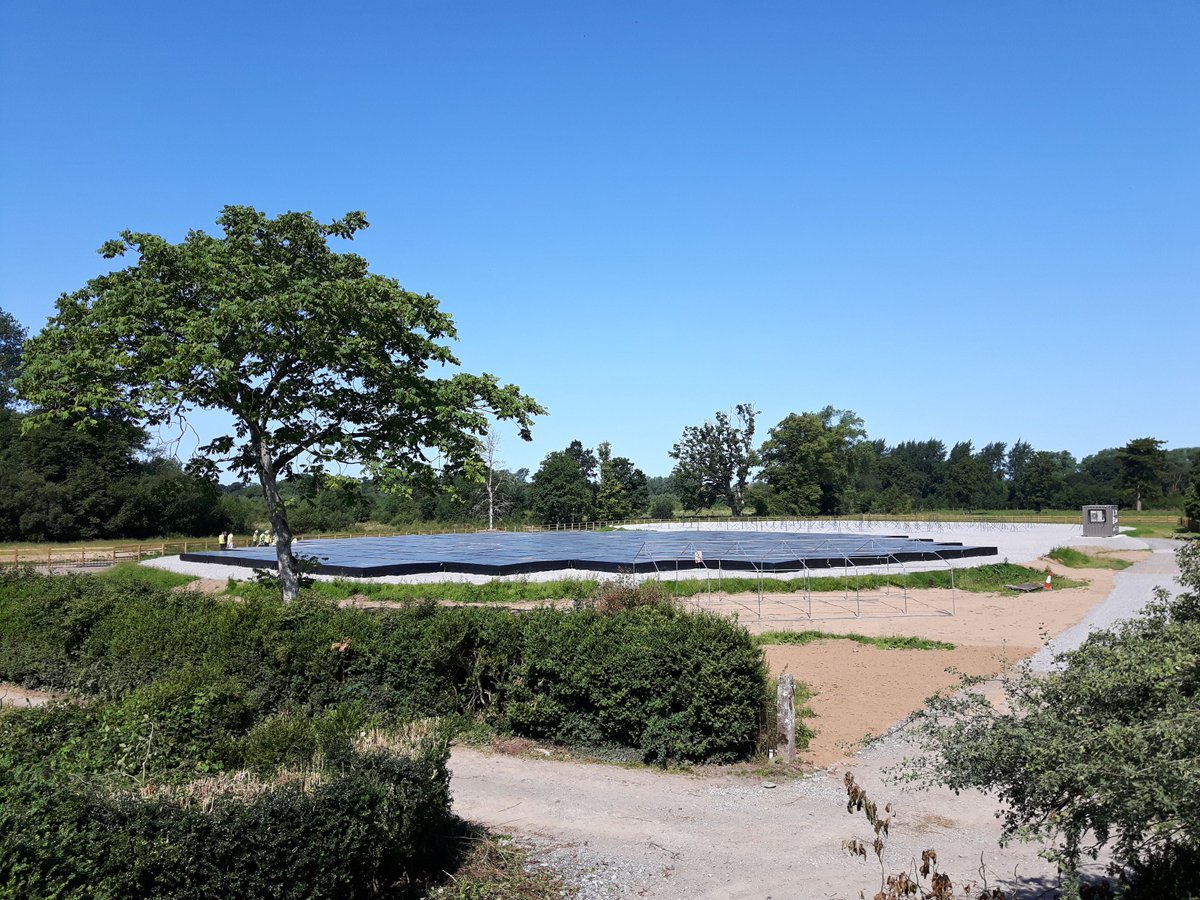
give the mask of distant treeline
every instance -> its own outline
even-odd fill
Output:
[[[827,410],[785,417],[759,446],[754,445],[752,416],[732,423],[727,416],[688,430],[670,453],[677,463],[669,477],[649,477],[605,443],[591,450],[578,441],[548,455],[537,471],[496,469],[490,503],[496,525],[550,524],[729,510],[758,515],[843,515],[951,510],[1075,508],[1086,503],[1112,503],[1174,509],[1197,503],[1199,447],[1163,450],[1160,442],[1145,437],[1077,460],[1069,452],[1036,450],[1026,441],[990,443],[976,451],[969,441],[948,446],[938,439],[895,443],[869,439],[860,420],[848,411]],[[57,541],[211,535],[227,527],[246,533],[268,521],[258,486],[220,485],[152,450],[145,431],[120,422],[104,422],[82,431],[68,424],[48,425],[22,436],[20,413],[0,409],[0,541]],[[413,487],[408,493],[385,492],[370,480],[295,477],[284,484],[292,528],[299,534],[347,530],[367,521],[398,528],[430,523],[487,523],[490,499],[484,484],[449,474],[434,484]]]

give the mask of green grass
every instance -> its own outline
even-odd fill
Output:
[[[514,581],[492,581],[481,585],[462,582],[443,582],[423,584],[388,584],[337,580],[314,582],[312,590],[331,599],[342,600],[354,595],[362,595],[374,600],[405,602],[410,601],[433,600],[468,603],[504,603],[557,600],[562,599],[587,599],[595,594],[599,586],[599,581],[587,579],[565,579],[553,581],[537,582],[520,580]]]
[[[754,641],[761,646],[774,645],[803,645],[824,640],[848,640],[885,649],[950,650],[955,649],[956,645],[952,643],[916,637],[895,635],[874,637],[853,633],[832,633],[820,631],[807,630],[794,632],[788,631],[772,631],[754,636]]]
[[[1047,558],[1052,559],[1070,568],[1085,568],[1123,570],[1133,564],[1127,560],[1097,555],[1090,555],[1069,547],[1058,547],[1045,554]]]
[[[180,574],[131,562],[125,562],[98,573],[97,577],[122,585],[146,584],[167,590],[196,581],[194,576]]]
[[[593,579],[563,579],[552,581],[513,580],[474,584],[463,582],[443,582],[420,584],[387,584],[344,581],[316,582],[312,588],[329,599],[342,600],[356,594],[383,601],[412,602],[428,600],[467,603],[507,603],[589,599],[596,595],[601,582]],[[1002,563],[953,570],[941,570],[901,574],[863,574],[845,577],[827,576],[810,578],[806,586],[810,591],[833,593],[850,590],[869,590],[887,587],[912,589],[927,588],[949,589],[953,588],[970,592],[1002,592],[1005,584],[1044,580],[1044,571],[1014,564]],[[726,593],[756,593],[760,590],[773,593],[803,593],[806,588],[804,579],[740,578],[722,577],[719,588]],[[663,583],[668,596],[689,598],[717,588],[717,578],[708,581],[700,579]],[[1056,577],[1055,587],[1062,589],[1085,586],[1087,581]]]

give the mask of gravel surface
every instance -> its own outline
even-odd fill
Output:
[[[1108,628],[1117,621],[1134,616],[1154,597],[1154,588],[1162,586],[1175,595],[1182,589],[1177,579],[1179,572],[1175,557],[1178,541],[1146,538],[1145,542],[1153,551],[1150,557],[1115,575],[1113,589],[1106,598],[1092,608],[1082,621],[1055,637],[1032,658],[1031,665],[1035,671],[1047,671],[1053,667],[1055,654],[1078,647],[1092,630]]]

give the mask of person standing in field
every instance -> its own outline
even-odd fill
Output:
[[[234,539],[234,535],[231,529],[227,536],[225,549],[230,550],[235,550]]]
[[[219,549],[224,550],[226,549],[227,536],[227,532],[223,530],[220,534],[218,539],[219,543]]]

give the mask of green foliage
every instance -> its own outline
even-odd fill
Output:
[[[664,600],[659,584],[606,586],[586,609],[540,609],[518,615],[482,607],[444,609],[428,603],[374,613],[339,607],[307,594],[290,604],[250,588],[237,604],[189,592],[175,593],[136,577],[54,576],[12,571],[0,574],[0,678],[88,695],[89,701],[0,714],[0,897],[383,897],[414,891],[453,866],[445,731],[429,723],[432,716],[488,721],[519,734],[600,748],[644,761],[733,760],[754,752],[768,698],[763,656],[744,629],[725,619],[683,612]]]
[[[651,518],[658,519],[670,519],[674,517],[677,508],[679,504],[679,498],[672,494],[660,494],[650,498],[649,514]]]
[[[326,225],[308,213],[290,212],[271,218],[250,207],[226,206],[218,220],[223,236],[193,230],[177,245],[156,235],[127,231],[101,248],[106,259],[136,253],[137,263],[90,280],[82,290],[61,296],[47,328],[28,342],[19,391],[40,408],[29,424],[75,416],[94,422],[103,411],[150,424],[178,421],[200,408],[229,412],[234,428],[200,449],[210,470],[218,458],[242,476],[259,478],[277,544],[284,598],[294,598],[299,585],[290,549],[291,529],[277,482],[301,464],[360,463],[381,480],[409,485],[435,476],[427,452],[435,450],[447,471],[480,475],[479,445],[492,417],[515,420],[524,439],[541,406],[491,375],[429,376],[428,368],[459,363],[443,340],[456,338],[453,322],[432,296],[405,292],[395,280],[371,272],[362,256],[330,250],[329,238],[350,240],[368,224],[363,213],[355,211]]]
[[[1184,593],[1173,599],[1162,589],[1139,616],[1090,635],[1079,648],[1057,656],[1057,668],[1043,677],[1025,668],[1004,680],[1006,702],[1000,710],[974,689],[936,699],[918,719],[915,734],[923,751],[901,771],[909,777],[958,789],[977,788],[995,792],[1003,802],[1005,835],[1055,839],[1051,854],[1071,876],[1085,857],[1106,846],[1111,853],[1117,875],[1134,883],[1129,897],[1194,897],[1200,892],[1200,718],[1200,546],[1189,545],[1178,550]],[[1068,895],[1077,894],[1078,882],[1068,877]]]
[[[124,586],[137,585],[150,585],[165,589],[176,588],[196,581],[196,577],[140,564],[131,561],[118,564],[100,573],[99,578]]]
[[[852,412],[827,406],[818,413],[790,414],[770,431],[770,436],[762,446],[763,479],[773,488],[780,512],[805,516],[834,514],[847,512],[844,495],[853,483],[856,445],[866,437],[863,420]]]
[[[1098,555],[1087,554],[1070,547],[1056,547],[1046,554],[1047,558],[1052,559],[1070,568],[1085,568],[1123,570],[1133,564],[1129,561],[1117,558]]]
[[[1193,479],[1191,486],[1184,500],[1184,512],[1188,519],[1194,522],[1200,522],[1200,476]]]
[[[1123,471],[1123,483],[1126,489],[1134,498],[1136,511],[1142,511],[1143,501],[1156,499],[1161,493],[1162,482],[1167,472],[1167,463],[1163,440],[1146,437],[1129,441],[1118,453]]]
[[[586,520],[594,516],[594,501],[592,488],[577,459],[569,451],[554,451],[546,457],[533,477],[530,495],[532,510],[538,521],[544,524],[568,523]]]
[[[155,759],[136,746],[134,773],[81,765],[104,738],[90,729],[89,712],[72,707],[7,713],[0,718],[5,740],[0,758],[0,898],[249,897],[307,898],[384,897],[435,878],[449,860],[444,838],[450,828],[446,741],[437,735],[403,744],[396,740],[346,747],[335,768],[311,754],[299,769],[274,769],[266,779],[241,773],[177,780],[155,769]],[[66,760],[76,771],[62,771]]]
[[[610,616],[591,608],[572,612],[545,610],[523,617],[523,654],[508,683],[506,714],[516,733],[563,743],[599,746],[614,744],[640,749],[643,760],[663,763],[675,760],[729,761],[748,756],[754,750],[758,727],[758,713],[767,682],[763,657],[744,630],[717,616],[684,612],[664,604],[638,606]]]
[[[73,691],[130,704],[133,721],[157,704],[179,711],[179,733],[207,735],[180,741],[187,747],[236,742],[253,723],[262,722],[252,744],[254,761],[273,758],[262,747],[321,745],[293,716],[318,716],[349,703],[363,715],[406,719],[433,716],[482,716],[524,734],[572,743],[627,746],[649,761],[732,759],[753,751],[759,695],[766,681],[760,652],[744,629],[729,620],[679,611],[666,601],[660,585],[608,586],[580,610],[537,609],[520,614],[482,607],[440,608],[429,603],[376,612],[341,608],[306,593],[294,604],[282,604],[265,590],[241,590],[243,603],[230,603],[188,592],[172,594],[141,583],[122,585],[89,576],[48,578],[24,573],[0,574],[0,679]],[[188,764],[216,765],[214,757],[199,755]],[[199,689],[212,684],[213,696]]]
[[[737,404],[734,416],[718,411],[714,416],[715,422],[705,422],[702,426],[686,426],[680,439],[668,454],[677,462],[671,474],[685,508],[696,510],[710,506],[722,499],[728,503],[734,516],[741,515],[751,472],[759,463],[759,455],[753,444],[756,412],[751,404]]]
[[[27,416],[0,409],[0,540],[42,540],[67,541],[105,537],[141,538],[170,534],[214,534],[224,523],[218,489],[210,481],[182,470],[174,460],[143,457],[148,435],[142,430],[111,419],[99,420],[83,430],[63,423],[49,423],[29,433],[21,434]]]
[[[22,354],[22,347],[26,334],[25,330],[10,313],[0,309],[0,410],[8,409],[15,403],[16,395],[13,384],[19,370]]]
[[[776,645],[805,645],[813,642],[827,640],[847,640],[884,649],[953,650],[957,646],[952,643],[910,636],[869,636],[853,633],[839,633],[805,630],[803,631],[773,631],[765,632],[754,637],[755,642],[761,646]]]

